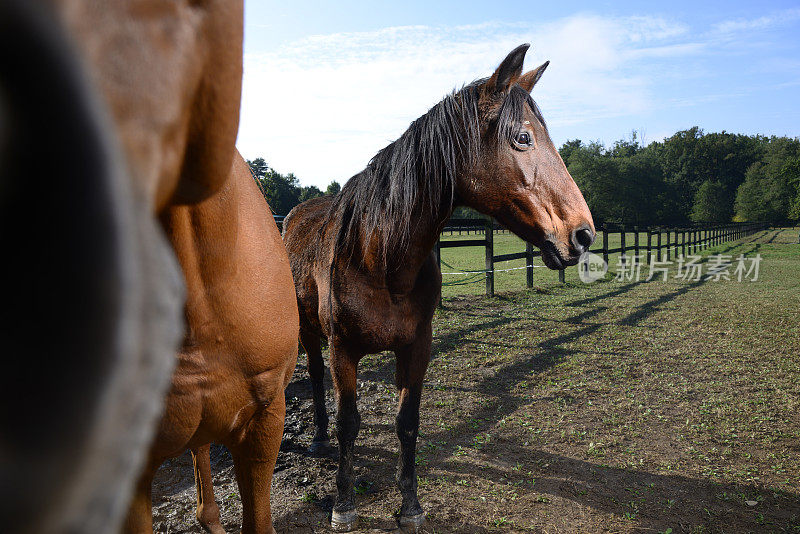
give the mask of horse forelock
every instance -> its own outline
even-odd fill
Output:
[[[498,110],[496,119],[493,123],[493,128],[496,138],[496,142],[501,143],[509,142],[518,132],[522,122],[526,105],[547,132],[547,127],[544,119],[538,106],[528,92],[520,86],[515,84],[510,89],[503,100]]]

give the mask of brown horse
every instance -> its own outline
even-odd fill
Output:
[[[546,265],[556,270],[575,264],[594,239],[593,220],[582,195],[571,178],[550,139],[541,115],[529,93],[547,67],[547,63],[523,75],[522,66],[527,44],[512,51],[489,79],[479,80],[450,95],[417,119],[399,139],[380,151],[362,172],[351,178],[335,198],[325,197],[305,202],[291,211],[284,221],[284,238],[292,266],[300,311],[300,336],[308,355],[315,410],[314,448],[326,447],[328,438],[320,338],[326,336],[330,345],[330,366],[337,399],[336,430],[339,447],[338,491],[331,524],[339,532],[353,529],[356,519],[353,479],[353,446],[361,424],[356,402],[357,362],[366,354],[392,349],[396,356],[396,379],[400,402],[395,424],[400,443],[397,480],[402,497],[400,525],[413,530],[424,522],[424,513],[418,501],[415,456],[422,382],[430,357],[433,312],[440,297],[441,275],[431,250],[455,205],[467,205],[494,217],[519,236],[541,248]]]
[[[18,370],[4,374],[0,396],[0,502],[5,532],[113,532],[119,528],[161,412],[183,329],[181,313],[184,291],[175,256],[165,240],[158,218],[172,205],[200,202],[219,191],[228,182],[238,124],[242,61],[242,1],[232,0],[172,1],[4,0],[0,2],[0,205],[3,249],[14,253],[3,265],[11,295],[3,299],[14,318],[3,323],[3,346],[14,358]],[[240,237],[231,234],[220,237],[232,241]]]
[[[269,503],[271,479],[283,432],[285,409],[284,390],[292,375],[297,358],[298,312],[288,258],[274,219],[245,162],[238,154],[225,186],[209,199],[194,206],[170,207],[161,218],[182,267],[187,283],[186,319],[189,326],[167,398],[165,412],[127,521],[127,532],[148,532],[152,530],[151,489],[154,472],[164,460],[189,448],[200,449],[195,457],[199,488],[211,483],[207,444],[213,441],[224,444],[232,453],[243,506],[242,533],[273,533]],[[198,517],[211,531],[222,531],[213,498],[204,499],[200,491]]]

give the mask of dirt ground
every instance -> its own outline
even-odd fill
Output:
[[[425,532],[800,532],[800,252],[795,233],[772,231],[723,247],[726,254],[763,255],[762,280],[750,283],[729,281],[570,284],[504,294],[494,299],[476,296],[449,298],[434,319],[434,349],[425,385],[417,459],[420,501],[428,514]],[[273,521],[278,532],[326,532],[334,494],[336,459],[312,457],[306,452],[313,432],[310,384],[302,356],[287,392],[287,422],[272,488]],[[365,357],[360,366],[359,407],[363,420],[356,446],[357,505],[361,532],[392,531],[401,500],[393,479],[398,445],[393,426],[396,400],[392,354]],[[194,518],[195,492],[189,454],[165,463],[154,481],[154,524],[158,533],[202,532]],[[242,512],[230,457],[223,446],[211,449],[216,496],[227,532],[238,532]],[[329,390],[329,413],[334,414],[333,397]]]

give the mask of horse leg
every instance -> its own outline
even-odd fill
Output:
[[[242,534],[275,534],[271,521],[270,490],[274,468],[283,434],[285,411],[285,399],[283,390],[279,388],[272,403],[258,412],[252,419],[242,442],[231,448],[242,504]]]
[[[411,344],[396,351],[397,365],[397,373],[396,377],[399,396],[399,406],[396,421],[396,429],[400,444],[400,449],[397,473],[397,481],[402,497],[400,524],[405,530],[414,532],[425,522],[425,514],[419,503],[417,495],[417,476],[415,466],[415,456],[419,425],[419,412],[423,380],[429,362],[432,336],[430,322]]]
[[[307,353],[309,374],[311,379],[314,410],[314,416],[315,434],[309,450],[312,454],[326,455],[330,450],[328,434],[328,416],[326,406],[324,379],[324,367],[319,336],[301,327],[300,334],[300,340]]]
[[[155,474],[161,462],[149,464],[143,471],[134,489],[134,493],[122,531],[126,534],[152,534],[153,530],[152,525],[152,482]]]
[[[206,444],[195,449],[191,450],[193,461],[197,495],[197,505],[196,516],[203,529],[212,534],[226,534],[221,524],[220,519],[219,507],[214,499],[210,460],[210,445]]]
[[[354,529],[357,518],[355,503],[353,460],[353,448],[360,426],[360,416],[357,409],[356,398],[356,382],[357,364],[362,354],[353,351],[349,351],[332,339],[330,343],[331,357],[331,371],[337,399],[336,429],[339,451],[339,464],[336,478],[337,488],[337,499],[332,511],[331,524],[335,532],[347,532]]]

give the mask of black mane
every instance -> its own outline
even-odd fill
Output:
[[[484,78],[453,92],[412,123],[398,139],[378,152],[363,171],[348,180],[332,204],[329,217],[337,222],[338,234],[334,254],[353,254],[361,238],[366,245],[377,232],[380,240],[380,253],[384,263],[389,252],[401,255],[406,251],[413,232],[411,215],[420,202],[426,203],[430,213],[438,214],[443,210],[451,211],[453,207],[456,178],[475,160],[481,143],[479,100]],[[538,108],[527,91],[514,84],[502,97],[502,102],[494,116],[487,117],[490,132],[498,143],[508,142],[519,130],[526,103],[544,126],[544,121]]]

